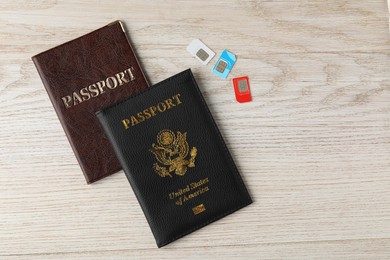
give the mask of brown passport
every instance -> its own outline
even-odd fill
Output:
[[[66,134],[68,138],[86,179],[87,183],[91,183],[120,170],[121,167],[109,142],[95,115],[95,112],[134,95],[148,87],[148,83],[140,66],[120,21],[116,21],[90,33],[39,54],[32,58]]]

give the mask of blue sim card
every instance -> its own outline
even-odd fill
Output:
[[[228,75],[236,61],[236,56],[232,53],[231,53],[226,50],[224,50],[218,59],[212,71],[217,75],[222,78],[226,79]]]

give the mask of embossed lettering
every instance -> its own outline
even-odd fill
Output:
[[[89,100],[91,97],[90,93],[88,92],[87,88],[82,88],[80,91],[80,93],[82,97],[83,101]]]
[[[106,79],[107,85],[107,87],[111,89],[115,89],[117,87],[118,83],[118,82],[115,77],[109,77]]]
[[[91,94],[91,97],[95,97],[99,95],[100,94],[98,89],[97,88],[96,84],[91,84],[93,85],[88,86],[88,89]]]
[[[161,113],[165,111],[166,110],[166,106],[165,103],[159,103],[157,106],[158,111]]]
[[[172,105],[173,108],[175,105],[174,103],[173,105],[173,102],[171,98],[167,99],[166,98],[165,102],[168,107],[168,109],[170,109]]]
[[[73,105],[75,105],[79,103],[83,102],[83,101],[77,92],[74,92],[73,95]]]
[[[128,129],[130,124],[130,120],[128,119],[123,119],[122,122],[125,127],[125,129]]]
[[[145,121],[145,117],[143,116],[142,112],[138,112],[137,115],[139,119],[139,122],[141,122]]]
[[[131,116],[131,122],[132,126],[137,125],[135,124],[139,124],[139,122],[136,118],[135,116]]]
[[[147,108],[142,111],[139,112],[134,115],[130,115],[130,117],[126,118],[121,121],[125,128],[126,129],[133,126],[138,125],[138,124],[147,120],[159,114],[159,113],[163,113],[170,109],[171,109],[183,103],[180,99],[180,93],[179,93],[175,95]]]
[[[143,111],[143,115],[144,114],[146,119],[152,118],[151,117],[151,115],[148,109],[146,109]]]
[[[172,97],[177,101],[177,104],[181,104],[181,102],[179,98],[180,96],[180,94],[176,94],[176,95]]]
[[[125,78],[125,73],[123,72],[119,72],[121,73],[116,74],[116,77],[118,81],[120,86],[121,86],[125,83],[128,83],[129,81],[129,80]]]
[[[130,71],[134,68],[132,67],[126,70],[130,78],[130,82],[131,81],[135,80],[135,78],[132,71]]]
[[[98,90],[99,88],[100,94],[101,94],[105,92],[104,87],[106,86],[105,81],[100,81],[96,83]]]
[[[129,82],[135,80],[135,77],[132,71],[134,67],[131,67],[121,72],[117,73],[113,76],[110,76],[103,80],[101,80],[81,89],[63,97],[61,99],[66,109],[99,96],[110,90],[112,90]]]
[[[62,97],[63,102],[66,108],[68,108],[72,105],[69,103],[73,100],[72,99],[70,96],[66,96]]]

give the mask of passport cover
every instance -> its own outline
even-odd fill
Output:
[[[116,103],[148,87],[147,81],[134,53],[120,21],[116,21],[92,32],[32,57],[40,76],[83,172],[87,183],[91,183],[120,170],[120,164],[95,115],[96,111]]]
[[[251,203],[251,199],[229,152],[190,70],[186,70],[149,88],[136,96],[96,113],[113,147],[147,219],[158,246],[161,247],[179,238],[227,215]]]

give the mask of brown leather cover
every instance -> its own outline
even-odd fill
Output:
[[[134,95],[148,87],[148,83],[134,53],[120,21],[116,21],[106,26],[73,40],[39,54],[32,58],[71,145],[85,176],[87,183],[91,183],[120,170],[121,166],[116,157],[114,151],[104,133],[96,117],[95,112]]]

